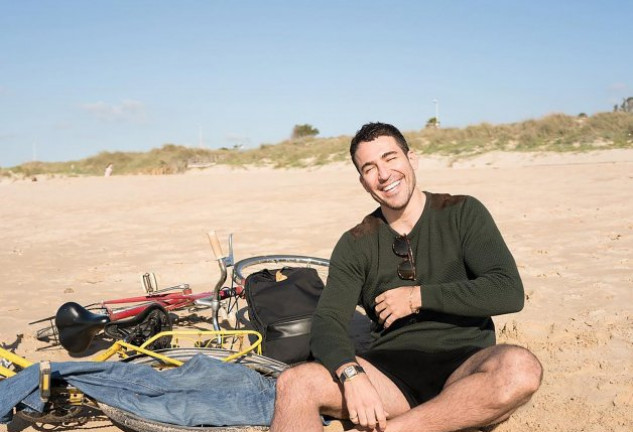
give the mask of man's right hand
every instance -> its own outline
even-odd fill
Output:
[[[375,311],[378,316],[380,323],[386,328],[390,327],[396,320],[418,312],[422,305],[420,286],[405,286],[403,287],[393,288],[378,295],[375,300],[376,302]]]
[[[346,406],[352,423],[357,424],[375,431],[377,426],[383,432],[387,426],[387,414],[384,410],[382,401],[375,388],[366,374],[362,373],[353,379],[346,381],[343,385]]]

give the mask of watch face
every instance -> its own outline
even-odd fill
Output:
[[[361,366],[355,365],[352,365],[345,367],[339,377],[340,382],[346,382],[346,381],[355,377],[362,373],[364,373],[364,371]]]

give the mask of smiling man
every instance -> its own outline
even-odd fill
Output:
[[[380,206],[340,238],[332,254],[328,279],[313,320],[311,346],[316,361],[289,369],[278,378],[274,417],[270,431],[322,431],[321,414],[350,419],[361,430],[416,431],[449,431],[493,425],[505,420],[519,407],[527,402],[540,385],[543,370],[535,356],[523,347],[496,344],[492,316],[522,310],[524,298],[523,288],[515,262],[490,214],[480,202],[469,196],[431,193],[418,189],[416,180],[417,158],[398,129],[387,123],[369,123],[360,129],[351,142],[350,153],[363,187]],[[375,342],[367,352],[356,353],[348,334],[348,325],[357,305],[362,305],[374,325]]]

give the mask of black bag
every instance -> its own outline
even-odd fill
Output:
[[[249,275],[246,279],[245,285],[249,319],[255,330],[261,333],[263,337],[262,348],[263,355],[291,364],[305,361],[311,358],[309,344],[312,318],[324,285],[315,268],[284,268],[271,270],[266,269]]]

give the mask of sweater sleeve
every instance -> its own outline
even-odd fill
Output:
[[[516,312],[523,308],[524,300],[523,286],[514,260],[488,210],[476,198],[468,197],[456,218],[464,261],[469,275],[467,279],[445,283],[423,285],[421,289],[423,308],[463,316],[490,316]]]
[[[333,250],[327,282],[319,301],[316,312],[313,317],[311,335],[311,350],[316,360],[320,362],[332,373],[342,364],[355,360],[355,349],[348,330],[350,321],[357,305],[365,277],[365,272],[363,266],[358,258],[358,253],[352,246],[352,241],[349,237],[344,235]]]

